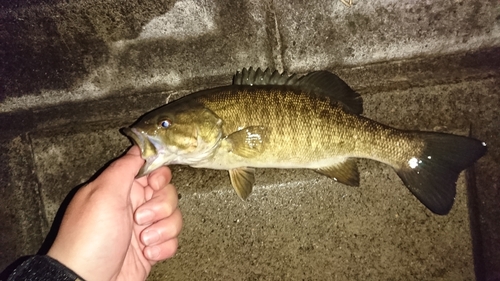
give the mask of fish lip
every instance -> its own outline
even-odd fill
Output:
[[[152,165],[155,166],[154,162],[155,163],[159,157],[163,154],[165,150],[155,139],[150,137],[146,134],[138,129],[133,127],[128,127],[122,129],[123,134],[130,138],[132,142],[140,148],[141,154],[141,158],[145,160],[145,162],[141,168],[135,178],[139,178],[146,175],[150,173],[158,167],[151,169]]]
[[[145,140],[141,133],[136,129],[134,128],[125,127],[127,128],[123,128],[122,131],[125,136],[129,137],[132,142],[140,148],[141,154],[141,156],[144,160],[144,148]]]
[[[156,158],[156,156],[154,157],[155,159],[151,159],[151,157],[146,157],[145,152],[146,142],[149,141],[148,139],[135,128],[131,128],[127,127],[122,129],[123,134],[127,136],[133,143],[139,147],[141,154],[141,158],[145,160],[145,162],[141,168],[135,178],[139,178],[146,175],[150,173],[152,171],[148,171],[148,169],[152,161],[153,162]]]

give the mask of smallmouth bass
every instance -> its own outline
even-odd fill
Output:
[[[307,168],[327,176],[341,183],[353,186],[359,186],[359,175],[356,158],[372,159],[392,166],[409,190],[429,209],[436,214],[445,215],[451,210],[456,192],[456,182],[461,171],[467,168],[486,153],[486,144],[474,138],[443,133],[401,130],[387,126],[362,116],[362,98],[336,75],[327,71],[315,71],[301,77],[275,71],[249,68],[237,73],[234,77],[232,85],[199,91],[162,106],[144,115],[132,127],[123,129],[124,134],[140,147],[142,156],[146,161],[137,177],[144,176],[162,165],[179,164],[199,168],[228,170],[232,186],[240,198],[245,199],[250,195],[255,181],[254,168]]]

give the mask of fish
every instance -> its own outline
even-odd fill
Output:
[[[309,169],[331,178],[336,182],[351,186],[359,186],[360,180],[357,159],[364,158],[382,162],[392,167],[412,194],[434,214],[447,215],[452,208],[456,194],[456,182],[460,173],[482,157],[487,151],[486,143],[471,137],[435,132],[397,129],[380,123],[363,116],[363,101],[361,95],[355,91],[338,76],[328,71],[314,71],[302,76],[261,69],[245,68],[233,75],[233,84],[195,92],[146,113],[131,126],[121,131],[140,147],[141,155],[145,162],[137,176],[141,177],[164,165],[188,165],[195,168],[203,168],[229,171],[230,182],[239,197],[244,200],[251,194],[255,181],[255,168],[296,168]]]

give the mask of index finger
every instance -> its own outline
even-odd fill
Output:
[[[163,188],[170,182],[172,177],[171,171],[167,166],[163,166],[159,168],[158,168],[148,175],[148,185],[154,190],[159,190]]]

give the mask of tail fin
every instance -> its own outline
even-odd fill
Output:
[[[399,176],[412,193],[429,209],[433,212],[440,215],[444,215],[448,214],[453,205],[456,193],[456,182],[461,171],[472,165],[477,160],[483,156],[486,152],[486,144],[473,138],[448,134],[427,132],[425,133],[418,133],[418,138],[423,140],[425,144],[425,148],[423,154],[419,157],[408,159],[408,164],[396,171]]]

